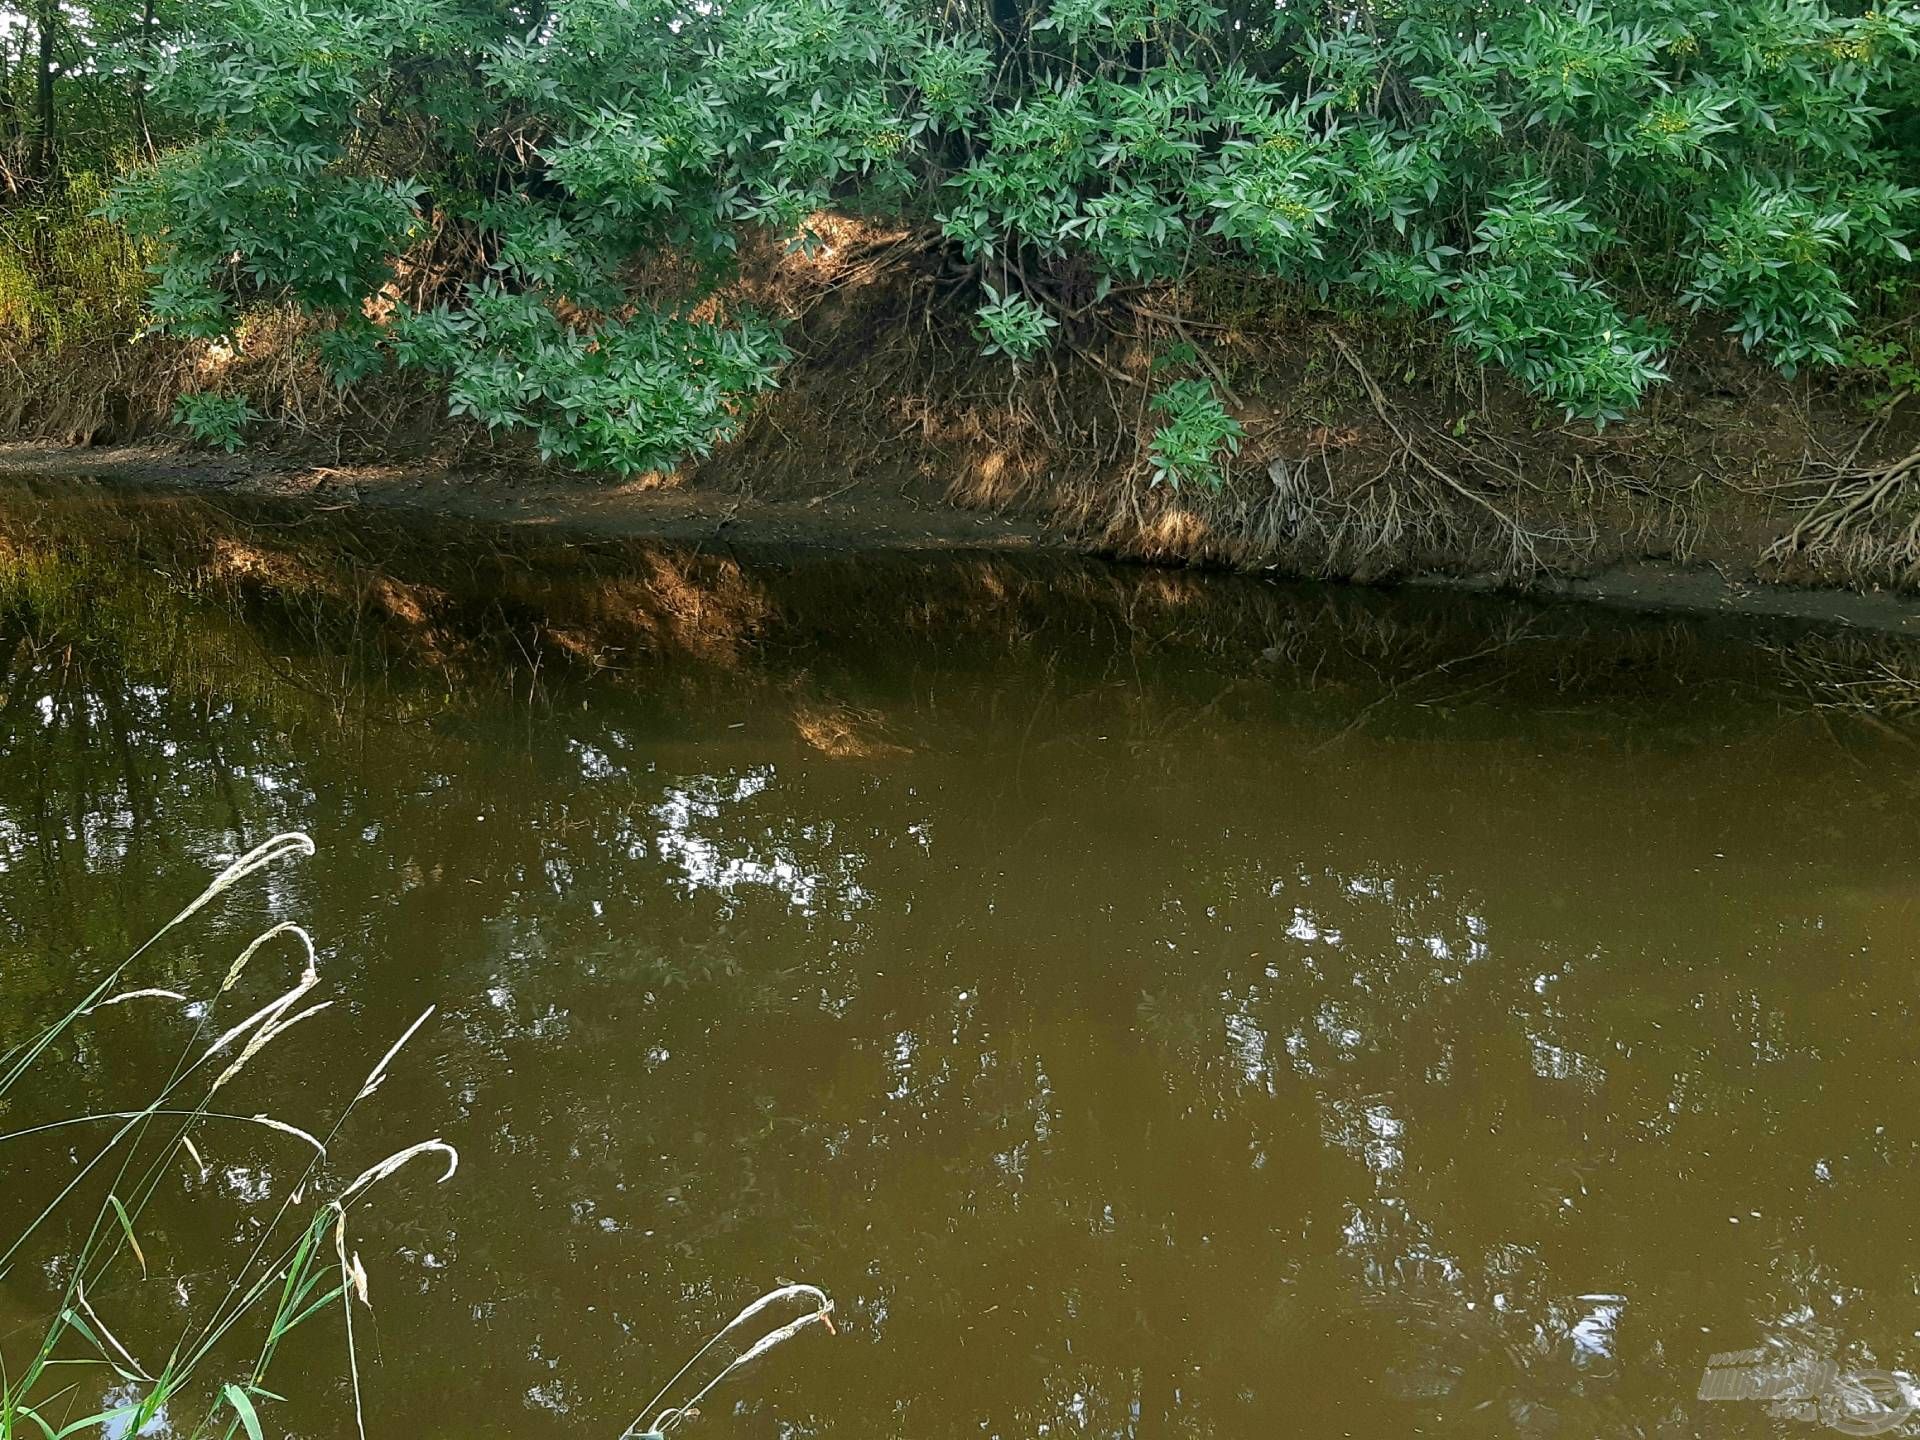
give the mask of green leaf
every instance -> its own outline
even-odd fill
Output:
[[[110,1193],[108,1197],[109,1203],[118,1219],[124,1234],[140,1265],[144,1279],[148,1273],[148,1267],[141,1247],[134,1232],[130,1216],[122,1203],[117,1196]]]
[[[222,1387],[222,1397],[236,1412],[250,1440],[263,1440],[263,1430],[252,1400],[244,1390],[231,1382]]]
[[[65,1425],[57,1432],[51,1431],[37,1415],[33,1416],[42,1426],[43,1431],[56,1440],[64,1440],[67,1436],[86,1432],[98,1428],[104,1430],[116,1421],[137,1416],[142,1408],[139,1403],[115,1407],[80,1418]]]

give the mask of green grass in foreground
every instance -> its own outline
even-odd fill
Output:
[[[311,1000],[320,983],[314,946],[301,926],[282,922],[244,948],[217,985],[198,997],[141,983],[136,965],[156,943],[248,876],[290,856],[313,854],[313,841],[298,832],[276,835],[217,874],[204,891],[54,1021],[0,1055],[0,1104],[66,1062],[62,1041],[100,1010],[124,1004],[175,1004],[197,1019],[171,1071],[144,1102],[128,1109],[72,1114],[0,1135],[9,1173],[23,1173],[33,1137],[68,1129],[107,1135],[0,1254],[0,1279],[29,1255],[31,1242],[56,1218],[88,1213],[83,1241],[63,1267],[62,1295],[26,1366],[0,1375],[0,1439],[102,1434],[137,1435],[166,1411],[178,1435],[262,1438],[261,1408],[279,1399],[265,1382],[280,1345],[294,1329],[340,1302],[344,1317],[357,1423],[362,1419],[351,1301],[366,1302],[367,1275],[348,1238],[352,1209],[373,1188],[416,1157],[437,1156],[449,1179],[459,1163],[455,1150],[436,1138],[402,1148],[344,1184],[329,1183],[329,1146],[357,1107],[377,1090],[398,1052],[434,1012],[430,1006],[379,1059],[358,1091],[341,1106],[324,1136],[269,1114],[242,1114],[233,1097],[250,1064],[286,1032],[331,1008],[332,1000]],[[172,1337],[121,1336],[94,1299],[129,1284],[156,1283],[140,1240],[142,1215],[171,1167],[185,1162],[204,1170],[195,1137],[233,1124],[262,1130],[308,1152],[306,1165],[250,1251],[232,1268],[215,1304]],[[234,991],[252,965],[290,948],[300,968],[294,982],[264,1004],[235,1019]],[[89,1413],[85,1402],[109,1376],[113,1393],[133,1396]],[[198,1411],[199,1419],[182,1424],[182,1411]]]

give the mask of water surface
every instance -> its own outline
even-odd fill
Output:
[[[312,930],[333,1012],[262,1059],[237,1102],[318,1129],[427,1003],[440,1009],[337,1145],[336,1178],[415,1138],[443,1135],[464,1157],[452,1183],[410,1172],[355,1220],[375,1309],[358,1323],[370,1434],[612,1438],[705,1334],[778,1277],[815,1281],[837,1297],[840,1335],[810,1332],[720,1392],[687,1436],[1729,1436],[1818,1433],[1760,1403],[1696,1398],[1711,1356],[1755,1347],[1852,1371],[1920,1368],[1920,1097],[1914,748],[1900,726],[1835,707],[1877,658],[1848,638],[1479,598],[1289,587],[1035,559],[771,556],[439,530],[176,500],[74,499],[43,489],[0,504],[0,1031],[11,1038],[62,1008],[239,851],[281,828],[310,831],[320,854],[242,889],[144,962],[141,982],[206,994],[250,935],[282,918]],[[202,1133],[205,1175],[181,1166],[145,1220],[155,1276],[93,1300],[162,1347],[286,1197],[302,1154],[239,1126]],[[99,1011],[13,1116],[21,1122],[134,1100],[192,1033],[178,1006]],[[353,1433],[337,1323],[289,1342],[268,1422],[302,1437]],[[62,1184],[86,1146],[68,1131],[0,1146],[0,1219],[12,1227]],[[0,1351],[12,1359],[62,1274],[63,1230],[0,1286]]]

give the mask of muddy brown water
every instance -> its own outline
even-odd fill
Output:
[[[298,512],[22,491],[0,507],[0,1023],[8,1044],[62,1009],[243,848],[282,828],[310,831],[319,854],[245,884],[146,957],[128,982],[209,995],[249,936],[282,919],[313,932],[326,1011],[238,1077],[226,1103],[320,1130],[419,1011],[439,1008],[334,1145],[334,1183],[406,1142],[441,1135],[463,1160],[451,1182],[405,1170],[353,1219],[374,1308],[355,1317],[369,1435],[617,1437],[647,1396],[738,1306],[784,1277],[821,1284],[837,1301],[838,1336],[812,1329],[715,1392],[680,1436],[1756,1436],[1905,1423],[1900,1378],[1920,1365],[1920,888],[1915,753],[1905,722],[1835,708],[1887,659],[1842,636],[1474,597],[1336,590],[983,557],[755,555],[416,528]],[[297,1142],[209,1121],[140,1221],[151,1278],[122,1263],[91,1299],[148,1365],[211,1303],[305,1167]],[[95,1012],[9,1102],[0,1130],[142,1101],[207,1018],[159,1000]],[[331,1438],[354,1431],[338,1316],[290,1337],[269,1378],[268,1431]],[[11,1235],[93,1151],[78,1127],[0,1143],[0,1218]],[[17,1372],[85,1217],[50,1227],[0,1284],[0,1353]],[[292,967],[287,952],[221,1004],[262,1003]],[[76,1407],[125,1389],[79,1370]],[[1701,1389],[1716,1356],[1756,1381]]]

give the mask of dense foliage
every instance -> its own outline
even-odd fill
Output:
[[[178,39],[150,58],[155,99],[192,135],[122,190],[114,212],[163,248],[154,311],[176,333],[217,336],[249,302],[290,297],[327,320],[326,356],[342,381],[394,362],[445,378],[454,411],[536,431],[549,455],[628,472],[700,453],[728,434],[745,396],[773,382],[784,352],[776,326],[752,315],[637,305],[634,263],[668,246],[717,284],[748,226],[809,243],[808,216],[832,207],[925,220],[978,272],[982,345],[1022,363],[1053,344],[1069,296],[1229,266],[1294,282],[1343,307],[1416,312],[1571,416],[1601,421],[1625,414],[1662,375],[1670,325],[1694,310],[1786,370],[1835,363],[1862,307],[1907,281],[1920,149],[1920,13],[1904,0],[1581,0],[1346,0],[1298,5],[1246,0],[728,0],[201,0]],[[1163,479],[1208,479],[1239,433],[1209,383],[1184,379],[1160,391],[1153,460]]]
[[[98,173],[122,165],[178,138],[149,105],[143,70],[194,7],[193,0],[0,0],[0,203],[74,172]]]

